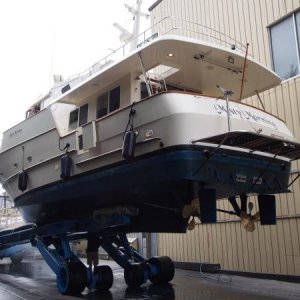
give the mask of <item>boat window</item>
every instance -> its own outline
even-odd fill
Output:
[[[79,126],[81,126],[87,123],[88,119],[88,104],[86,104],[70,112],[69,121],[69,130],[73,130],[77,128]]]
[[[70,112],[69,123],[69,130],[73,130],[77,128],[78,120],[78,115],[79,109],[76,109]]]
[[[119,86],[115,88],[104,94],[100,95],[97,99],[97,118],[103,117],[104,116],[111,112],[115,111],[116,110],[120,107],[120,88]]]
[[[120,106],[120,87],[118,87],[110,91],[109,104],[109,112],[111,112],[118,109]]]
[[[70,90],[71,88],[69,84],[68,84],[62,88],[61,91],[62,94]]]
[[[141,99],[147,98],[149,95],[146,84],[143,80],[140,85],[141,89]]]
[[[78,137],[78,146],[79,150],[83,150],[83,137],[84,136],[80,135]]]
[[[26,111],[26,116],[25,114],[26,119],[27,119],[32,116],[38,113],[39,111],[40,113],[41,107],[41,103],[39,103],[31,107]]]
[[[108,93],[106,93],[98,97],[97,104],[97,118],[99,118],[106,115],[108,112]]]
[[[88,117],[88,104],[86,104],[80,107],[79,118],[79,126],[81,126],[87,123]]]

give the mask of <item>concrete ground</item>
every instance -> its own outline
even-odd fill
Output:
[[[156,286],[148,282],[140,288],[136,290],[131,290],[127,288],[123,276],[123,270],[112,261],[101,261],[102,264],[107,264],[112,267],[114,274],[114,282],[110,291],[102,293],[89,292],[87,288],[81,296],[73,297],[60,295],[56,288],[56,278],[50,269],[40,257],[34,257],[25,260],[18,266],[12,264],[9,259],[0,260],[0,300],[23,300],[27,299],[34,300],[57,300],[62,299],[66,300],[77,299],[112,299],[116,300],[125,299],[141,299],[186,300],[235,299],[249,300],[256,299],[287,299],[291,300],[296,299],[300,300],[300,284],[283,282],[279,281],[248,278],[239,276],[216,275],[208,274],[204,275],[194,271],[181,270],[177,269],[174,279],[170,284],[163,286]]]

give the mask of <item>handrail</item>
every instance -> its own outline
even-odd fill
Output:
[[[146,41],[155,34],[153,30],[168,20],[174,20],[198,27],[199,29],[203,29],[207,32],[205,33],[183,27],[179,27],[172,23],[171,27],[166,28],[165,32],[160,32],[158,35],[162,36],[168,34],[172,34],[172,31],[179,30],[186,30],[187,32],[191,32],[204,35],[202,36],[207,38],[207,40],[211,42],[217,42],[222,43],[226,46],[235,46],[235,48],[242,52],[246,52],[246,46],[227,35],[223,33],[204,25],[198,24],[200,23],[190,21],[173,16],[167,16],[162,19],[151,26],[138,35],[138,40],[142,39],[138,45]],[[81,76],[88,73],[92,74],[93,69],[99,65],[106,65],[116,53],[121,52],[125,56],[129,54],[126,50],[127,46],[129,49],[130,41],[121,46],[117,49],[100,60],[87,69],[68,78],[68,80]],[[209,32],[214,33],[209,35]],[[150,32],[150,34],[146,33]],[[216,37],[219,36],[219,38]]]

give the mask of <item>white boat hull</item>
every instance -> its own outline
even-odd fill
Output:
[[[136,185],[142,194],[149,190],[143,186],[155,184],[154,175],[163,172],[167,177],[155,183],[159,185],[164,185],[168,177],[173,190],[177,182],[188,182],[202,184],[207,187],[216,189],[217,198],[226,197],[243,193],[281,192],[286,191],[290,165],[288,159],[280,156],[274,160],[274,169],[269,171],[268,176],[274,173],[279,185],[266,188],[263,184],[253,184],[254,178],[259,177],[266,164],[274,155],[270,153],[254,152],[250,149],[244,149],[204,142],[207,138],[227,133],[228,117],[225,100],[217,99],[178,92],[170,92],[153,96],[130,107],[125,108],[103,118],[86,124],[82,127],[83,149],[78,150],[78,132],[75,131],[62,138],[49,120],[49,129],[45,128],[43,133],[2,152],[0,156],[0,163],[6,167],[2,172],[2,184],[15,200],[16,206],[20,206],[25,213],[26,220],[33,222],[41,222],[51,217],[46,212],[48,202],[55,215],[63,207],[70,207],[74,201],[79,201],[74,207],[79,211],[83,200],[91,196],[90,214],[97,208],[126,201],[116,195],[121,192],[132,198]],[[243,131],[267,137],[280,137],[285,141],[293,142],[293,137],[283,122],[277,118],[262,111],[241,103],[229,102],[231,131]],[[129,162],[125,162],[122,156],[122,144],[129,113],[133,107],[136,112],[133,118],[134,130],[137,134],[137,142],[135,146],[135,158]],[[175,172],[176,176],[172,178],[173,167],[159,163],[163,154],[164,155],[178,152],[183,156],[182,151],[191,151],[190,155],[200,154],[199,159],[184,158],[174,165],[180,169]],[[70,178],[61,180],[61,157],[65,153],[58,148],[59,138],[61,147],[69,143],[69,152],[72,162]],[[22,192],[18,187],[18,174],[23,170],[28,174],[28,187]],[[108,196],[102,189],[90,191],[90,186],[96,184],[93,178],[97,178],[99,186],[114,182],[108,189]],[[222,162],[213,154],[218,149],[219,154],[232,158],[232,171],[228,161]],[[78,184],[84,193],[78,191],[64,199],[63,193],[69,194]],[[147,179],[148,162],[154,166],[153,174]],[[287,170],[280,175],[277,171],[283,163]],[[207,162],[205,151],[209,151],[214,157]],[[25,132],[21,128],[14,128],[14,132]],[[37,114],[32,118],[43,118],[43,114]],[[139,184],[137,177],[146,176]],[[130,175],[132,186],[126,179]],[[46,112],[51,115],[51,106]],[[208,164],[203,170],[201,164]],[[244,182],[239,182],[240,175],[243,179]],[[85,184],[79,183],[87,178]],[[64,213],[58,218],[65,218]],[[181,175],[180,168],[185,170]],[[138,167],[142,163],[142,168]]]

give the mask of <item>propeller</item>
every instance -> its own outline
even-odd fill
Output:
[[[190,204],[186,204],[183,209],[182,214],[183,218],[186,219],[192,218],[189,222],[187,228],[188,230],[192,230],[194,229],[196,224],[195,219],[196,216],[199,216],[200,212],[200,204],[198,199],[193,199]]]
[[[255,222],[259,221],[260,217],[260,214],[261,213],[257,212],[253,215],[251,214],[254,207],[253,203],[249,201],[248,206],[249,213],[248,215],[246,211],[241,211],[240,215],[241,223],[248,232],[253,232],[255,229]]]
[[[246,225],[243,227],[247,230],[246,231],[250,232],[254,232],[255,228],[255,224],[253,220],[249,220],[251,221]]]
[[[192,206],[189,204],[188,204],[184,206],[182,213],[183,218],[186,219],[190,218],[190,215],[191,217],[193,213]]]
[[[192,221],[189,221],[187,228],[189,230],[193,230],[195,227],[196,226],[195,217],[193,216],[191,220]]]

